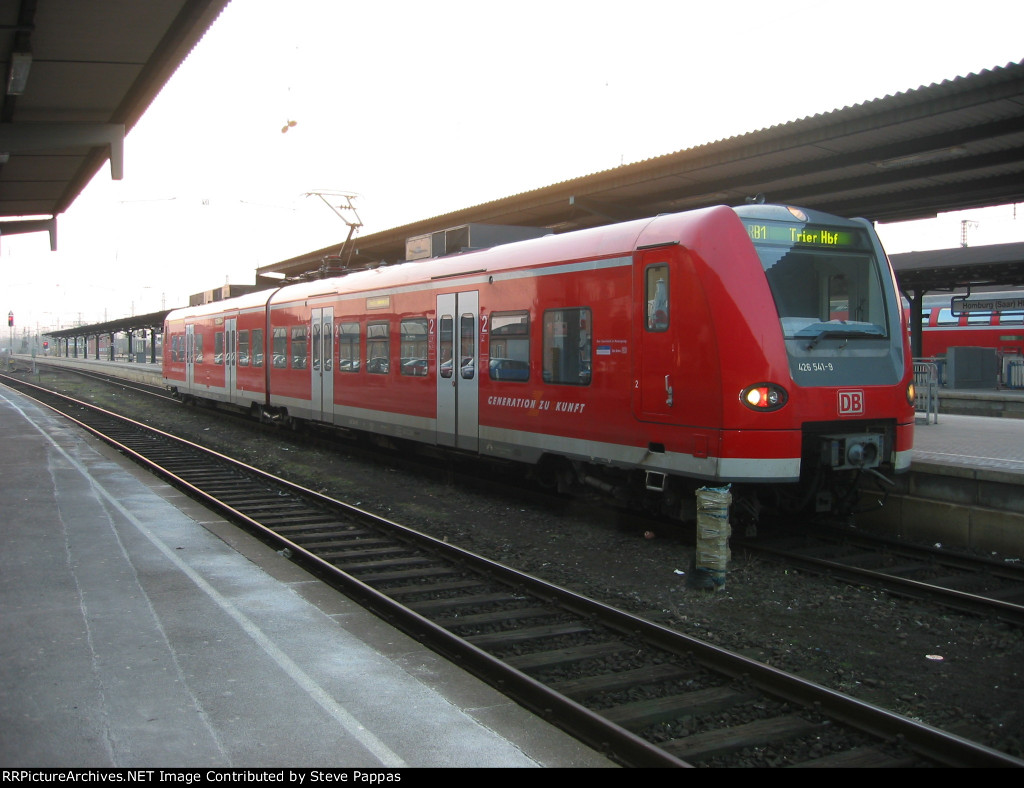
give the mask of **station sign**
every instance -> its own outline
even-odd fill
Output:
[[[980,312],[987,312],[1024,311],[1024,297],[1000,298],[992,298],[960,296],[951,299],[951,312],[955,317],[965,313]]]

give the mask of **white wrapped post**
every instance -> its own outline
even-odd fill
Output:
[[[720,488],[703,487],[697,490],[697,522],[695,567],[690,584],[698,588],[724,590],[728,563],[731,556],[728,543],[731,532],[729,520],[729,511],[732,500],[730,485]]]

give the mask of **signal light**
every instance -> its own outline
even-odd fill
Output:
[[[8,323],[9,327],[13,327],[14,325],[14,318],[12,310],[8,315]]]
[[[744,389],[740,396],[741,400],[746,406],[755,411],[766,412],[778,410],[786,404],[788,397],[784,389],[774,383],[758,383]]]

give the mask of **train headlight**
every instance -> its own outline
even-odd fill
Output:
[[[786,391],[778,385],[771,383],[760,383],[744,388],[740,396],[742,402],[748,407],[756,411],[774,411],[780,409],[786,404],[788,397]]]
[[[915,386],[913,382],[908,384],[906,394],[908,404],[912,405],[916,405],[916,393]]]

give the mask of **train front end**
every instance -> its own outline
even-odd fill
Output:
[[[891,484],[890,475],[909,469],[913,439],[914,407],[912,364],[895,277],[873,228],[866,220],[849,220],[813,211],[777,205],[752,205],[735,209],[759,257],[774,302],[788,369],[788,381],[767,380],[744,388],[740,395],[745,410],[766,415],[776,410],[801,432],[799,484],[777,486],[786,508],[845,512],[853,507],[860,478],[866,474],[883,485]]]

